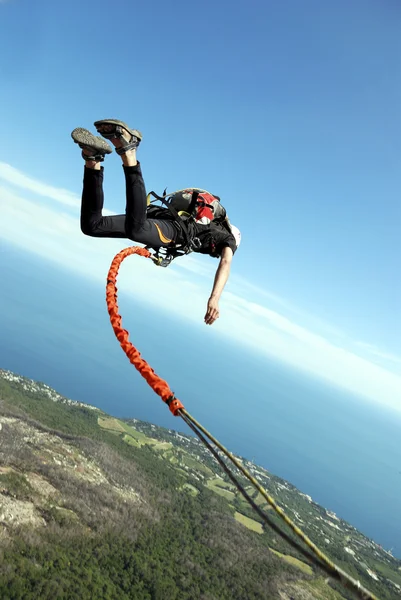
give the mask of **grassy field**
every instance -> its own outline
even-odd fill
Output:
[[[99,426],[103,428],[111,431],[124,433],[126,431],[125,430],[122,423],[116,419],[115,418],[107,417],[102,417],[98,416],[98,422]]]
[[[314,594],[314,597],[318,598],[322,600],[344,600],[343,596],[333,589],[327,584],[323,578],[319,578],[312,581],[306,581],[298,582],[298,586]]]
[[[311,575],[313,574],[313,570],[309,565],[298,559],[289,555],[286,555],[279,552],[275,550],[270,548],[271,551],[277,556],[278,556],[290,564],[294,565],[300,569],[305,573]]]
[[[124,442],[135,447],[141,447],[143,444],[139,442],[134,438],[131,436],[127,434],[126,433],[123,437]]]
[[[213,484],[212,481],[208,480],[206,485],[209,489],[230,501],[231,501],[235,498],[235,494],[229,490],[225,489]]]
[[[174,446],[169,442],[164,442],[148,437],[131,426],[115,418],[107,417],[99,417],[98,422],[99,426],[113,433],[117,434],[124,433],[123,440],[127,443],[133,446],[140,447],[147,444],[152,446],[157,451],[169,451]]]
[[[210,480],[210,484],[214,486],[228,489],[232,491],[235,491],[236,489],[234,485],[217,478],[214,479]]]
[[[126,433],[131,436],[143,445],[144,444],[151,444],[156,443],[156,440],[152,440],[146,436],[146,435],[141,432],[138,431],[129,425],[125,423],[121,423]]]
[[[188,474],[185,470],[180,468],[181,467],[174,466],[176,467],[174,467],[178,474],[179,473],[181,475],[185,476],[185,478],[188,478]]]
[[[272,508],[267,502],[265,498],[258,492],[257,496],[254,499],[255,503],[259,506],[265,510],[268,509]]]
[[[194,459],[188,455],[183,454],[180,458],[183,463],[190,468],[197,470],[203,473],[208,477],[213,477],[213,473],[210,468],[195,459]]]
[[[262,534],[263,532],[263,528],[262,524],[238,512],[235,512],[235,519],[249,529],[257,533]]]
[[[377,562],[376,562],[374,568],[373,566],[373,570],[396,583],[396,584],[401,585],[401,570],[397,573],[396,573],[384,564]]]
[[[190,492],[193,496],[197,496],[199,494],[199,490],[191,484],[185,483],[182,487],[189,490]]]
[[[155,450],[164,452],[171,449],[174,446],[170,443],[172,442],[159,442],[159,441],[153,446]]]

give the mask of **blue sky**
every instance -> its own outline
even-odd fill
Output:
[[[0,73],[3,143],[0,149],[0,238],[101,281],[113,255],[123,244],[86,238],[79,231],[78,210],[83,164],[69,133],[76,126],[92,127],[93,120],[110,116],[124,119],[145,134],[139,154],[148,188],[158,190],[197,186],[219,193],[232,221],[242,230],[243,241],[234,261],[232,278],[221,304],[221,320],[204,335],[222,335],[363,395],[386,406],[401,407],[401,322],[400,255],[401,137],[400,4],[394,0],[321,1],[164,3],[107,2],[58,4],[48,1],[3,0],[0,4]],[[193,327],[200,327],[216,263],[212,259],[189,257],[165,272],[137,260],[127,267],[127,290],[133,278],[141,278],[141,289],[134,294],[159,310],[172,310],[188,319]],[[115,155],[106,159],[106,208],[119,213],[124,205],[124,190],[120,162]],[[163,306],[155,290],[163,284]]]

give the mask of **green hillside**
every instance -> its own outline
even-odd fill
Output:
[[[353,598],[350,594],[328,580],[275,534],[264,526],[221,472],[214,460],[195,438],[133,419],[125,421],[116,419],[90,406],[71,402],[46,386],[0,370],[0,597],[6,599],[161,599],[239,599],[328,599]],[[397,599],[401,580],[401,563],[347,524],[328,513],[286,482],[242,459],[257,475],[290,515],[304,522],[306,532],[318,543],[325,543],[324,550],[352,575],[383,599]],[[263,498],[252,492],[258,504],[265,509]]]

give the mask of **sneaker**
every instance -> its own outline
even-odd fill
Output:
[[[138,130],[130,129],[126,123],[115,119],[104,119],[106,120],[95,121],[94,125],[99,133],[105,138],[111,140],[116,139],[120,139],[123,145],[115,148],[116,152],[120,155],[125,153],[130,150],[136,149],[139,145],[142,139],[142,134]]]
[[[71,136],[75,143],[77,143],[82,150],[82,157],[86,160],[91,160],[97,162],[103,162],[106,154],[112,154],[112,149],[108,143],[103,140],[100,136],[96,136],[86,129],[78,127],[72,131]]]

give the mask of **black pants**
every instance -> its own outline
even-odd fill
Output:
[[[147,207],[146,191],[139,162],[135,167],[123,167],[126,181],[126,210],[124,215],[108,216],[103,216],[102,211],[104,202],[103,185],[103,179],[104,171],[85,168],[84,174],[81,213],[81,229],[84,234],[95,237],[126,238],[156,248],[173,246],[184,242],[181,231],[179,227],[167,209],[156,207]]]

